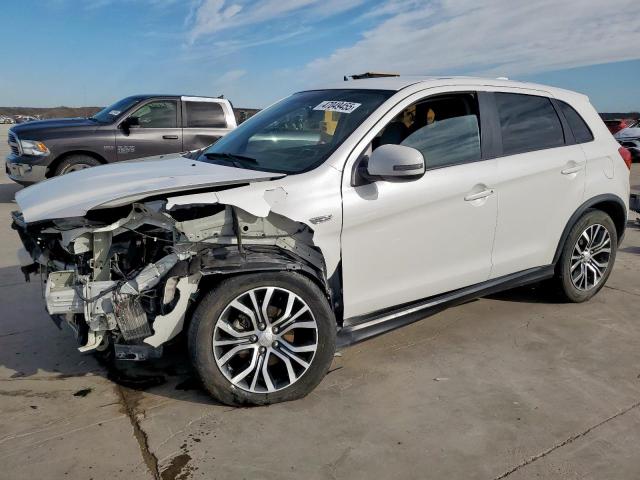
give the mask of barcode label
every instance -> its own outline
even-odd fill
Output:
[[[351,113],[362,104],[357,103],[341,101],[323,101],[313,109],[320,111],[330,111],[342,113]]]

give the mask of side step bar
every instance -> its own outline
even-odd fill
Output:
[[[549,265],[542,267],[537,267],[484,282],[407,304],[362,316],[345,319],[344,327],[338,332],[337,341],[338,348],[345,347],[415,322],[444,310],[450,307],[464,303],[470,300],[502,291],[541,281],[550,278],[554,275],[554,265]]]

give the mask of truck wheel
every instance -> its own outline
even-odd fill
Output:
[[[558,264],[556,281],[560,292],[564,299],[571,302],[578,303],[589,300],[603,287],[612,271],[616,255],[618,243],[616,228],[610,216],[603,211],[590,209],[578,220],[569,233]]]
[[[325,296],[313,282],[300,274],[283,272],[241,275],[223,280],[203,298],[194,313],[189,330],[189,351],[192,362],[205,387],[212,396],[223,403],[234,406],[249,405],[263,405],[297,399],[305,396],[317,386],[329,368],[335,351],[336,333],[336,321]]]
[[[62,160],[58,166],[55,171],[55,176],[63,175],[71,172],[95,166],[101,165],[101,162],[92,157],[85,155],[72,155]]]

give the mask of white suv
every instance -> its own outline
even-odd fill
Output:
[[[14,225],[26,248],[21,253],[24,274],[47,269],[46,301],[49,314],[73,327],[84,351],[101,351],[122,359],[141,360],[159,355],[164,344],[183,332],[188,334],[189,353],[206,389],[219,400],[231,405],[272,403],[303,397],[323,379],[337,346],[353,343],[414,321],[470,298],[553,277],[567,301],[584,302],[607,282],[625,226],[629,193],[630,155],[617,144],[585,96],[560,89],[502,80],[463,78],[398,78],[356,80],[294,94],[261,112],[209,148],[186,156],[174,155],[83,170],[27,188],[16,195],[21,212],[14,212]]]

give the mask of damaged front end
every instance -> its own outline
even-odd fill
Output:
[[[59,323],[63,318],[76,332],[81,352],[98,351],[113,348],[119,359],[142,360],[161,355],[162,346],[180,333],[201,290],[219,277],[253,271],[296,270],[314,278],[329,292],[324,258],[313,242],[313,230],[307,225],[270,211],[250,213],[234,204],[222,204],[214,191],[179,197],[158,196],[125,205],[90,210],[83,216],[26,223],[18,211],[13,214],[13,227],[20,235],[24,249],[19,255],[25,277],[40,272],[46,280],[45,297],[47,311]]]

